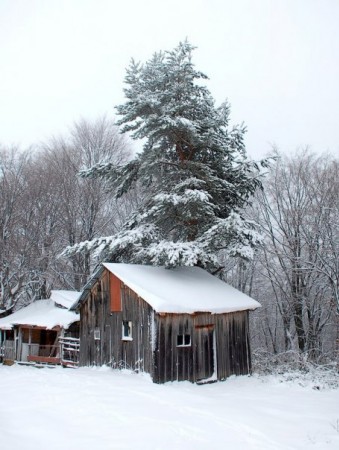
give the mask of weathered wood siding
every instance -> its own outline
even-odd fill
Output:
[[[81,319],[80,332],[80,365],[84,366],[93,365],[109,365],[113,367],[125,367],[152,373],[153,362],[152,358],[153,310],[149,305],[121,282],[118,290],[114,279],[114,293],[121,296],[121,311],[116,310],[119,303],[112,298],[109,286],[113,279],[106,270],[100,279],[94,284],[80,310]],[[122,340],[122,321],[132,321],[132,340]],[[100,332],[100,339],[95,339],[95,333],[97,338]],[[111,311],[113,304],[115,311]]]
[[[188,380],[195,382],[212,378],[222,380],[233,374],[240,375],[249,373],[251,369],[248,321],[248,311],[223,314],[197,313],[192,315],[188,314],[156,314],[156,323],[157,335],[154,364],[155,363],[153,378],[155,382],[162,383],[167,381]],[[177,335],[191,335],[191,346],[177,346]]]
[[[248,374],[251,369],[249,338],[248,311],[220,314],[203,313],[187,314],[159,314],[154,312],[151,306],[115,277],[111,276],[106,269],[97,281],[93,284],[80,308],[80,365],[107,365],[118,368],[125,367],[150,373],[154,381],[158,383],[186,380],[194,382],[211,379],[223,380],[232,375]],[[132,339],[123,339],[122,332],[123,321],[130,321],[132,325]],[[190,336],[189,345],[178,345],[178,335],[184,337]],[[121,302],[115,296],[120,297]]]

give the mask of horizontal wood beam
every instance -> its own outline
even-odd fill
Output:
[[[61,359],[56,357],[52,357],[36,356],[31,355],[27,356],[27,361],[30,362],[44,363],[51,364],[59,364],[61,363]]]

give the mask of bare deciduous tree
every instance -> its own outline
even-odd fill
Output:
[[[58,208],[59,214],[59,255],[67,245],[73,245],[77,242],[90,240],[104,232],[114,229],[117,223],[114,219],[116,211],[108,207],[111,200],[107,185],[97,180],[79,177],[79,171],[102,161],[109,161],[114,164],[120,164],[126,161],[130,156],[130,150],[126,138],[120,135],[118,128],[104,117],[93,122],[89,122],[83,119],[74,125],[68,138],[52,139],[48,144],[43,146],[42,156],[58,179],[55,189],[59,202]],[[69,261],[59,260],[55,272],[60,274],[60,282],[78,290],[84,285],[91,271],[91,256],[88,251],[72,256]]]
[[[82,120],[74,124],[69,136],[51,139],[49,143],[40,145],[35,152],[21,152],[17,149],[0,149],[0,310],[11,311],[39,298],[48,297],[51,288],[81,289],[91,271],[92,259],[89,253],[76,255],[68,260],[58,257],[65,247],[80,241],[93,239],[95,236],[114,232],[120,225],[133,204],[124,200],[113,202],[107,184],[97,180],[80,178],[79,171],[101,161],[110,161],[114,164],[120,164],[126,161],[130,156],[128,141],[120,135],[118,129],[113,123],[104,117],[92,122]]]
[[[31,244],[29,239],[30,219],[27,215],[32,213],[27,208],[27,169],[31,160],[30,155],[26,152],[21,154],[17,148],[1,149],[0,154],[0,308],[10,312],[14,309],[19,302],[25,303],[25,298],[31,295],[34,290],[34,278],[32,270],[29,263],[31,255]]]
[[[264,190],[258,192],[255,201],[246,213],[260,225],[264,240],[253,261],[248,263],[238,262],[230,266],[230,261],[226,260],[227,278],[232,284],[261,302],[263,307],[252,315],[254,345],[263,348],[272,353],[294,351],[312,360],[320,360],[326,356],[333,358],[335,351],[335,330],[338,325],[338,288],[339,241],[338,220],[338,161],[331,155],[313,155],[306,149],[289,158],[276,152],[276,161],[272,166],[264,183]]]
[[[278,311],[284,336],[284,349],[296,349],[314,359],[318,358],[327,349],[333,350],[333,326],[333,317],[334,309],[332,281],[334,278],[333,269],[338,263],[338,245],[333,238],[334,223],[329,222],[329,213],[332,209],[336,191],[338,193],[338,179],[333,176],[333,168],[338,163],[329,156],[321,156],[315,157],[306,150],[289,159],[280,155],[266,183],[264,191],[258,194],[258,218],[265,236],[265,244],[260,255],[261,265],[261,273],[269,280],[274,312]],[[266,319],[266,332],[270,335],[273,347],[277,348],[277,341],[273,341],[277,319],[273,318],[274,326],[268,315]]]

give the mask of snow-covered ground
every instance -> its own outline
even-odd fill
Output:
[[[47,450],[172,449],[221,449],[240,450],[339,449],[339,389],[330,389],[321,382],[292,377],[232,377],[224,382],[200,386],[185,382],[160,385],[153,384],[148,376],[135,374],[127,371],[116,371],[106,368],[84,368],[77,370],[57,368],[53,369],[16,366],[9,367],[0,365],[0,449],[23,450]]]

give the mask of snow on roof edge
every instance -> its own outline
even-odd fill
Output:
[[[51,294],[50,298],[57,304],[61,305],[69,310],[73,304],[77,301],[81,294],[81,292],[73,290],[51,290]]]
[[[10,330],[16,325],[23,325],[43,327],[47,329],[52,329],[58,326],[66,329],[73,323],[80,320],[79,315],[74,312],[55,306],[55,302],[51,299],[46,299],[42,300],[38,300],[23,308],[5,317],[0,319],[0,329],[5,330]]]
[[[117,263],[102,263],[105,267],[141,297],[150,304],[157,313],[186,313],[207,312],[218,314],[255,309],[261,306],[260,303],[200,268],[196,267],[180,267],[169,269],[163,267]]]

